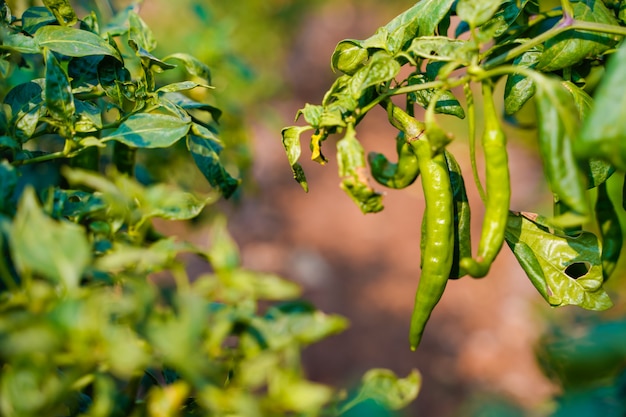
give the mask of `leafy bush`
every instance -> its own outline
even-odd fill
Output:
[[[241,181],[230,175],[220,156],[223,146],[216,130],[221,110],[184,94],[193,89],[212,89],[210,71],[206,64],[188,53],[174,53],[162,58],[153,55],[157,43],[133,4],[106,22],[93,12],[80,19],[67,1],[49,0],[44,7],[30,7],[17,19],[3,0],[0,4],[2,23],[0,29],[3,106],[0,121],[0,414],[7,416],[88,416],[295,415],[342,414],[363,401],[373,400],[391,408],[400,408],[417,396],[421,380],[416,370],[403,380],[386,370],[369,370],[360,389],[349,398],[340,390],[307,380],[300,361],[300,349],[345,329],[346,319],[323,313],[300,299],[300,287],[278,276],[243,269],[236,244],[227,232],[226,220],[213,203],[234,193]],[[191,191],[148,168],[152,153],[182,147],[213,190],[207,193]],[[154,225],[155,220],[189,221],[204,211],[210,213],[208,249],[160,233]],[[204,260],[207,271],[192,279],[184,264],[191,256]],[[186,79],[162,83],[162,74],[183,67]]]

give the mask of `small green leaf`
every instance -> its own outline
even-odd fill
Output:
[[[145,204],[144,211],[144,217],[156,217],[171,220],[188,220],[197,217],[202,211],[210,199],[206,199],[202,200],[190,193],[179,190],[165,184],[158,184],[153,186],[146,188],[144,195]]]
[[[369,56],[368,51],[362,45],[361,41],[355,40],[342,40],[336,47],[331,58],[331,66],[333,71],[338,70],[348,75],[352,75],[364,65]]]
[[[545,44],[544,50],[536,67],[540,71],[549,72],[564,68],[573,66],[586,58],[595,58],[615,45],[620,40],[618,36],[595,32],[579,31],[567,31],[549,39]],[[575,20],[612,25],[619,25],[613,14],[601,1],[590,0],[571,2]]]
[[[3,29],[1,34],[2,38],[2,43],[0,46],[1,49],[6,49],[8,50],[26,54],[38,54],[42,51],[40,47],[36,40],[29,36],[19,33],[4,32]]]
[[[71,80],[71,85],[74,93],[95,92],[99,85],[98,72],[99,65],[103,58],[103,56],[86,56],[84,57],[75,57],[70,60],[68,64],[68,75]]]
[[[148,52],[153,51],[157,45],[156,41],[153,36],[152,32],[142,19],[141,19],[137,13],[132,11],[128,13],[129,31],[129,36],[135,43]]]
[[[31,7],[24,11],[22,15],[22,27],[23,31],[31,35],[32,35],[41,27],[57,22],[56,18],[48,8],[39,6],[34,6],[36,7]]]
[[[146,68],[150,70],[158,73],[175,68],[176,66],[165,62],[159,59],[153,55],[136,43],[133,39],[129,39],[128,43],[131,48],[135,51],[137,56],[141,59],[142,65]]]
[[[521,109],[524,105],[535,93],[535,86],[533,80],[518,74],[512,74],[507,77],[505,86],[504,97],[505,112],[510,115],[514,114]],[[534,68],[538,61],[542,51],[538,48],[527,51],[513,61],[513,65],[529,68]]]
[[[172,93],[164,93],[162,97],[183,109],[188,110],[200,110],[209,112],[211,116],[215,122],[219,122],[220,116],[222,115],[222,111],[218,108],[211,105],[193,100],[181,93],[174,92]]]
[[[219,152],[222,147],[221,142],[211,133],[207,131],[201,136],[194,134],[187,135],[187,148],[191,153],[197,167],[213,187],[219,189],[226,199],[228,198],[236,191],[241,181],[232,177],[225,168],[219,157]]]
[[[205,80],[210,84],[211,82],[211,73],[209,67],[204,63],[195,57],[191,55],[183,53],[176,53],[169,55],[162,60],[165,62],[172,60],[177,60],[182,61],[185,66],[185,68],[189,74],[199,77]]]
[[[15,262],[22,274],[31,272],[46,278],[69,289],[78,287],[83,272],[91,261],[91,247],[82,228],[69,222],[56,222],[45,215],[42,211],[32,188],[26,188],[20,200],[17,213],[13,222],[11,234],[11,251]]]
[[[50,50],[46,50],[45,58],[46,66],[45,93],[45,100],[48,111],[53,118],[59,121],[72,125],[72,118],[76,110],[68,76],[62,68],[54,55]]]
[[[303,109],[298,110],[295,119],[297,120],[302,115],[307,123],[311,126],[315,128],[319,128],[321,123],[321,118],[324,111],[324,107],[320,105],[312,105],[307,103]]]
[[[75,113],[76,119],[74,125],[76,132],[94,132],[102,129],[102,120],[100,108],[95,104],[89,101],[76,100],[74,101],[75,107]]]
[[[135,148],[165,148],[171,146],[186,135],[191,125],[191,121],[181,119],[177,117],[162,114],[150,113],[139,113],[131,116],[126,120],[114,131],[102,138],[103,142],[114,140]]]
[[[588,232],[582,232],[576,236],[568,235],[560,231],[550,230],[536,222],[536,215],[524,213],[520,214],[510,214],[505,235],[506,241],[533,284],[551,306],[575,305],[590,310],[605,310],[613,305],[608,295],[602,287],[603,280],[600,248],[596,236]]]
[[[241,258],[238,246],[227,229],[227,219],[223,216],[217,216],[211,223],[209,234],[209,247],[207,254],[209,260],[213,268],[217,271],[232,271],[239,267],[241,263]]]
[[[365,90],[369,87],[380,85],[394,78],[399,72],[401,67],[398,62],[385,52],[376,52],[370,59],[367,64],[357,71],[352,77],[348,85],[348,89],[354,99],[360,98]]]
[[[482,25],[491,19],[499,8],[502,2],[501,1],[485,0],[458,0],[456,7],[456,12],[460,19],[468,23],[472,27],[476,28]]]
[[[76,15],[69,1],[70,0],[43,0],[44,5],[53,13],[57,20],[60,25],[65,26],[73,26],[78,20]]]
[[[157,93],[167,93],[183,91],[192,89],[198,87],[209,88],[213,88],[210,86],[191,81],[183,81],[181,82],[177,82],[165,85],[161,87],[156,90]]]
[[[444,61],[448,62],[453,61],[461,63],[469,63],[473,55],[472,46],[468,41],[456,39],[451,39],[444,36],[424,36],[415,38],[407,50],[407,52],[416,56],[434,61]]]
[[[452,115],[461,119],[465,119],[465,112],[463,108],[452,92],[449,89],[438,95],[438,99],[435,105],[434,110],[435,113]],[[427,108],[437,92],[437,89],[424,89],[411,93],[409,96],[410,100],[420,105],[425,109]],[[408,85],[417,85],[432,81],[429,76],[428,77],[421,74],[416,76],[412,76],[408,78]]]
[[[55,52],[68,56],[75,57],[95,55],[105,55],[113,57],[121,62],[122,59],[118,51],[105,40],[97,35],[87,31],[67,27],[57,26],[44,26],[37,30],[33,37],[41,47],[47,48]]]
[[[416,370],[412,370],[410,374],[405,378],[398,378],[396,374],[390,370],[375,368],[366,372],[363,376],[359,390],[355,398],[351,400],[341,408],[343,414],[349,409],[364,401],[372,400],[390,410],[399,410],[409,405],[412,401],[416,399],[421,388],[422,379],[420,373]]]

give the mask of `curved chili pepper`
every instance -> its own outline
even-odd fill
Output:
[[[403,132],[400,132],[396,138],[397,146],[396,146],[398,157],[397,163],[390,162],[383,154],[371,151],[368,155],[368,161],[370,165],[372,177],[379,183],[390,188],[397,189],[402,189],[412,184],[417,178],[419,174],[419,168],[417,158],[406,140]]]
[[[493,86],[488,80],[482,83],[482,90],[484,102],[485,129],[483,133],[482,140],[486,169],[486,192],[485,211],[480,241],[476,259],[467,257],[461,260],[460,265],[471,276],[477,278],[484,277],[488,272],[493,261],[503,245],[510,204],[510,177],[508,163],[508,157],[506,149],[506,136],[500,125],[493,98]]]
[[[449,175],[444,154],[440,153],[433,156],[431,152],[431,146],[427,140],[421,139],[409,142],[418,159],[426,205],[422,233],[423,238],[422,243],[422,270],[415,298],[414,310],[412,314],[409,338],[411,350],[415,350],[419,344],[427,322],[434,308],[439,301],[445,289],[452,266],[453,254],[450,249],[454,244],[454,218],[452,206],[453,198]]]

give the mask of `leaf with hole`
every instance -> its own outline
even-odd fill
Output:
[[[505,237],[506,241],[533,284],[548,303],[553,306],[575,305],[590,310],[605,310],[613,305],[608,295],[602,286],[603,281],[601,253],[597,237],[589,232],[582,232],[574,236],[555,230],[551,230],[535,221],[537,216],[530,213],[509,214]]]

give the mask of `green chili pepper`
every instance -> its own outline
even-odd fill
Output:
[[[453,155],[449,151],[444,151],[444,155],[450,178],[451,187],[453,195],[454,223],[454,244],[452,268],[450,272],[449,279],[457,279],[467,274],[465,270],[460,267],[460,259],[471,257],[471,216],[470,207],[462,174],[459,166]]]
[[[621,227],[618,216],[609,196],[606,183],[604,182],[597,186],[598,193],[595,208],[596,217],[602,238],[602,250],[601,255],[603,278],[605,282],[614,271],[621,252],[623,241],[623,236]]]
[[[400,132],[396,138],[397,144],[396,148],[398,156],[397,164],[390,162],[383,154],[371,151],[368,155],[368,160],[370,165],[372,177],[379,183],[393,189],[401,189],[410,185],[415,181],[419,174],[419,168],[417,159],[406,139],[404,133]]]
[[[493,261],[503,245],[510,203],[510,179],[506,146],[506,137],[500,125],[493,98],[493,85],[486,80],[482,85],[484,105],[485,129],[483,133],[482,140],[486,169],[486,205],[480,242],[476,259],[467,257],[461,260],[460,265],[470,275],[476,278],[484,277],[488,272]]]
[[[423,261],[421,274],[415,298],[415,304],[411,319],[409,339],[411,349],[415,350],[420,343],[424,329],[433,309],[439,301],[445,289],[452,266],[453,254],[450,249],[454,244],[454,231],[453,198],[449,175],[444,154],[440,153],[433,156],[431,152],[431,146],[425,138],[409,142],[418,158],[426,204],[422,234],[423,249],[422,256]]]

